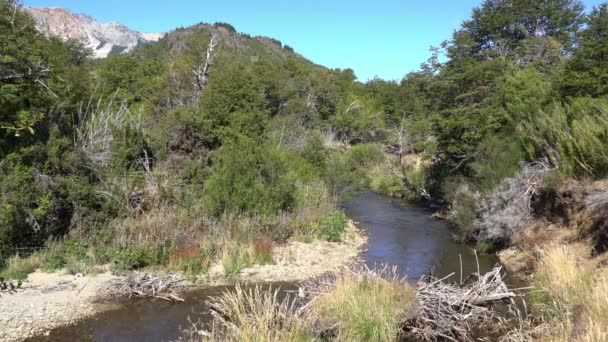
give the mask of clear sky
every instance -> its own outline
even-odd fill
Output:
[[[187,26],[200,22],[229,22],[239,31],[255,35],[264,35],[278,39],[291,46],[299,53],[317,63],[334,68],[353,68],[361,81],[377,76],[386,79],[400,79],[410,71],[416,70],[429,56],[429,48],[451,37],[452,32],[471,14],[472,8],[480,4],[482,0],[301,0],[214,0],[24,0],[24,5],[63,7],[75,12],[88,14],[103,22],[118,21],[135,30],[153,32],[165,32],[181,26]],[[584,5],[589,8],[607,0],[583,0]]]

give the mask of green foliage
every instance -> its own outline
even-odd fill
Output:
[[[323,218],[318,222],[316,230],[318,235],[323,239],[327,241],[334,242],[340,242],[345,231],[347,223],[347,219],[344,213],[340,211],[334,211],[334,212]]]
[[[323,138],[319,131],[314,131],[308,138],[306,144],[302,153],[302,156],[315,167],[321,170],[325,170],[327,166],[329,155],[323,144]]]
[[[491,191],[504,179],[514,176],[519,169],[520,162],[525,159],[525,153],[519,141],[512,138],[492,136],[488,136],[480,145],[478,151],[479,154],[475,162],[471,164],[471,168],[475,171],[476,176],[475,178],[479,189],[483,191]]]
[[[3,270],[0,270],[0,280],[14,280],[19,281],[26,280],[29,274],[32,273],[42,265],[41,257],[39,253],[35,253],[35,254],[26,258],[22,258],[18,255],[10,258],[7,263]]]
[[[384,147],[380,144],[361,144],[353,146],[346,154],[345,159],[346,165],[352,170],[359,170],[371,167],[380,163],[385,159],[384,151]]]
[[[606,37],[608,34],[608,4],[604,3],[593,9],[586,21],[587,27],[579,33],[578,42],[579,46],[574,53],[573,57],[566,62],[563,73],[559,82],[560,89],[563,96],[589,96],[596,97],[608,94],[608,44]]]
[[[383,195],[390,196],[400,196],[403,190],[403,181],[397,177],[388,175],[373,175],[370,182],[370,186],[373,191]]]
[[[473,224],[475,220],[477,212],[477,205],[478,199],[465,182],[461,179],[447,179],[443,186],[444,197],[449,200],[452,206],[450,219],[456,226],[459,232],[458,237],[464,240],[469,240],[474,238]]]
[[[592,177],[605,177],[608,172],[608,151],[605,146],[608,138],[608,122],[604,114],[608,105],[603,101],[584,99],[579,99],[567,105],[555,104],[547,109],[538,113],[527,122],[523,122],[519,133],[531,158],[535,159],[547,156],[555,165],[559,165],[563,174]]]
[[[154,245],[150,243],[143,243],[135,246],[115,247],[111,253],[110,259],[111,257],[112,270],[115,272],[120,272],[143,268],[152,265],[162,265],[166,263],[168,248],[163,245]]]
[[[281,210],[290,210],[296,201],[294,196],[295,188],[294,180],[289,176],[287,167],[282,161],[278,151],[272,147],[257,145],[255,141],[246,137],[239,137],[234,141],[230,142],[222,147],[215,159],[216,164],[214,171],[205,186],[207,193],[207,206],[210,213],[217,216],[225,212],[235,212],[269,214],[275,213]]]

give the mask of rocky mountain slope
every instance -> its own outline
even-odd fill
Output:
[[[62,37],[66,39],[75,39],[83,41],[88,46],[92,49],[96,58],[102,58],[112,55],[129,52],[138,46],[157,41],[163,36],[160,34],[139,32],[132,30],[120,23],[102,23],[87,15],[73,13],[65,9],[59,8],[41,8],[27,7],[26,10],[35,20],[39,30],[47,34]]]

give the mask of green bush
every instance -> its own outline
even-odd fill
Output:
[[[258,145],[255,141],[245,137],[240,137],[235,141],[231,142],[222,147],[215,159],[216,164],[213,173],[205,185],[207,193],[206,200],[207,208],[212,215],[218,217],[225,212],[272,214],[284,210],[290,210],[295,205],[295,183],[286,165],[281,159],[280,154],[274,147]]]
[[[115,272],[119,272],[139,269],[153,265],[162,265],[166,263],[167,259],[167,248],[162,245],[154,245],[146,243],[143,243],[135,246],[117,247],[112,251],[111,259],[112,269]]]
[[[402,194],[403,190],[403,181],[398,178],[398,177],[386,175],[373,175],[371,178],[370,186],[373,191],[386,196],[397,196]]]
[[[451,204],[451,212],[450,216],[451,220],[456,226],[458,230],[458,237],[464,240],[471,240],[474,236],[473,226],[477,213],[477,199],[474,193],[469,188],[469,186],[463,178],[456,178],[454,179],[448,179],[444,184],[443,189],[445,198],[448,199]]]
[[[320,237],[327,241],[334,242],[340,242],[344,233],[346,229],[347,221],[346,215],[340,211],[334,211],[334,212],[325,217],[318,222],[318,226],[317,231]]]
[[[323,144],[323,138],[319,131],[314,131],[308,138],[303,150],[302,155],[309,162],[316,167],[321,170],[325,170],[327,166],[327,162],[329,155]]]
[[[601,178],[608,175],[608,149],[605,144],[608,139],[608,121],[604,115],[608,110],[608,104],[605,100],[581,98],[564,105],[557,103],[545,110],[538,112],[527,122],[522,123],[518,132],[530,159],[535,160],[548,156],[553,164],[558,165],[561,173],[582,177]]]
[[[352,169],[350,170],[358,170],[371,167],[380,163],[384,161],[385,158],[383,145],[379,144],[361,144],[353,146],[346,154],[345,159],[346,165]]]

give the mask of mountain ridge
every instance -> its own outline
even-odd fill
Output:
[[[94,51],[94,58],[104,58],[109,56],[133,51],[136,47],[158,41],[164,34],[135,31],[120,22],[102,23],[89,15],[80,13],[75,13],[60,7],[23,7],[34,20],[38,29],[42,32],[46,34],[60,37],[64,39],[73,39],[81,41]]]

